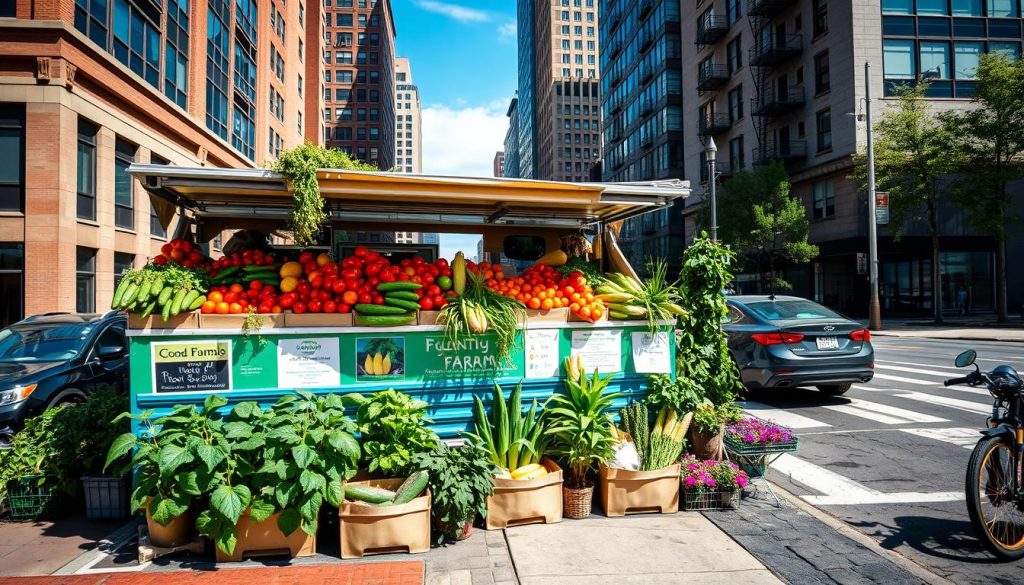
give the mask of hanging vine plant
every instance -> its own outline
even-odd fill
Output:
[[[353,170],[380,171],[376,166],[353,159],[343,151],[335,149],[328,149],[307,142],[301,146],[283,151],[273,165],[272,169],[286,178],[291,185],[293,192],[293,209],[289,224],[296,244],[300,246],[308,246],[316,243],[317,233],[328,218],[316,175],[317,170],[325,168]]]

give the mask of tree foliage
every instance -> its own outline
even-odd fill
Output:
[[[783,165],[777,162],[773,164],[739,172],[724,183],[719,197],[718,206],[722,212],[718,214],[720,239],[753,259],[761,276],[762,288],[774,292],[775,286],[790,287],[776,272],[779,261],[799,263],[810,261],[818,255],[818,247],[808,242],[808,221],[806,208],[801,200],[791,195],[788,175]]]

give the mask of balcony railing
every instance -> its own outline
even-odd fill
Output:
[[[713,113],[715,114],[704,115],[699,118],[699,124],[698,131],[701,136],[715,136],[731,130],[732,125],[727,113]]]
[[[802,44],[802,36],[798,34],[779,36],[769,40],[759,42],[749,50],[749,63],[754,66],[761,66],[772,67],[780,65],[801,53],[803,49]]]
[[[784,114],[804,106],[805,102],[805,91],[803,87],[791,87],[786,90],[766,91],[761,95],[752,99],[752,115],[771,117]]]
[[[727,66],[723,64],[708,63],[699,67],[697,89],[702,92],[717,89],[728,83],[730,77],[730,73]]]
[[[755,165],[765,165],[770,164],[774,161],[780,160],[786,163],[803,162],[807,157],[807,142],[804,140],[791,140],[784,142],[780,142],[776,140],[769,140],[765,145],[756,150]]]
[[[752,16],[775,16],[787,8],[796,3],[796,0],[748,0],[747,13]]]
[[[702,46],[713,44],[724,37],[728,33],[729,27],[728,19],[724,16],[718,16],[711,13],[704,15],[698,20],[695,38],[695,44]]]

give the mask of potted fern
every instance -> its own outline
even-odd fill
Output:
[[[564,515],[570,518],[585,518],[591,513],[594,485],[588,478],[588,473],[592,466],[611,457],[617,440],[612,417],[609,411],[615,399],[622,395],[616,392],[606,393],[611,377],[600,377],[596,369],[591,379],[584,373],[566,378],[566,393],[553,395],[545,406],[546,433],[551,439],[553,453],[560,457],[568,464],[569,470],[568,478],[563,489]],[[572,372],[567,358],[566,371]]]
[[[498,469],[492,460],[489,453],[474,442],[468,442],[456,450],[441,443],[433,452],[417,454],[412,463],[418,469],[429,473],[428,486],[433,497],[432,512],[435,526],[440,534],[439,542],[445,539],[462,540],[469,537],[474,519],[478,513],[486,518],[488,499],[494,491],[494,477]]]

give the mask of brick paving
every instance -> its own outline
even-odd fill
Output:
[[[167,573],[132,572],[128,573],[100,573],[85,575],[20,577],[0,577],[0,585],[250,585],[256,583],[266,585],[423,585],[424,561],[402,561],[398,562],[370,562],[359,564],[336,564],[295,567],[241,568],[226,568],[208,571],[178,571]]]

